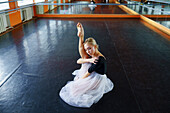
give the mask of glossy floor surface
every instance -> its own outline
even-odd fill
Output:
[[[127,13],[117,6],[109,5],[111,6],[107,5],[96,5],[98,6],[94,5],[95,6],[91,5],[72,5],[68,6],[68,5],[66,6],[60,6],[46,13],[47,14],[127,14]],[[90,2],[81,1],[83,2],[75,2],[78,3],[82,3],[80,4],[84,3],[88,4]]]
[[[169,72],[170,74],[170,43],[162,36],[151,30],[144,25],[143,22],[137,19],[59,19],[38,19],[29,22],[6,34],[0,37],[0,113],[166,113],[170,112],[169,104],[170,92],[169,90],[170,82]],[[76,69],[80,68],[80,65],[76,64],[76,60],[80,57],[78,53],[78,38],[76,35],[76,26],[77,22],[81,22],[84,26],[85,32],[85,37],[94,37],[98,43],[101,51],[107,59],[107,64],[108,70],[107,75],[113,82],[115,86],[113,90],[105,95],[99,102],[88,109],[80,108],[76,108],[68,105],[60,99],[59,94],[60,89],[69,81],[73,79],[72,72]]]

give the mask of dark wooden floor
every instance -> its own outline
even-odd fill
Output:
[[[168,40],[143,25],[142,21],[135,19],[55,19],[36,19],[0,37],[0,113],[169,113],[170,97],[170,76],[169,78],[170,70],[170,44]],[[76,108],[68,105],[61,100],[58,94],[61,88],[69,81],[73,79],[71,73],[81,66],[75,63],[79,56],[77,48],[78,42],[78,38],[76,35],[76,26],[77,22],[81,22],[84,26],[86,38],[91,36],[94,37],[99,44],[100,50],[107,58],[107,65],[108,69],[107,76],[114,82],[115,86],[113,90],[105,95],[99,102],[88,109]]]

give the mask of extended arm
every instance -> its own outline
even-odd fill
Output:
[[[84,44],[84,31],[83,27],[81,23],[79,23],[77,24],[77,28],[78,32],[77,35],[79,38],[79,44],[78,49],[79,47],[79,53],[82,59],[83,58],[88,58],[88,55],[85,50],[84,47],[83,42]]]
[[[99,58],[81,58],[77,60],[77,64],[89,63],[93,63],[96,64],[98,59]]]

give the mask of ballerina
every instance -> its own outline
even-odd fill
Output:
[[[88,6],[92,12],[93,10],[94,12],[95,7],[97,7],[97,5],[95,5],[95,1],[91,0],[89,5]]]
[[[81,23],[78,23],[77,26],[77,31],[78,29],[77,35],[79,38],[79,43],[78,47],[79,49],[79,53],[81,57],[77,61],[78,64],[81,64],[81,68],[77,70],[76,70],[71,74],[75,75],[74,79],[73,81],[69,81],[61,90],[59,94],[63,101],[72,106],[78,107],[82,107],[89,108],[93,103],[97,103],[102,97],[104,94],[112,90],[114,86],[112,82],[106,75],[106,59],[103,54],[100,53],[98,49],[98,46],[96,42],[93,38],[89,38],[84,41],[84,31],[83,27]]]

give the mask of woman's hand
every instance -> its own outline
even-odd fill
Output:
[[[92,58],[91,59],[90,57],[89,62],[95,64],[98,62],[98,58],[96,57]]]
[[[77,28],[78,32],[77,31],[77,36],[80,37],[84,36],[84,30],[82,24],[78,22],[77,24]]]

